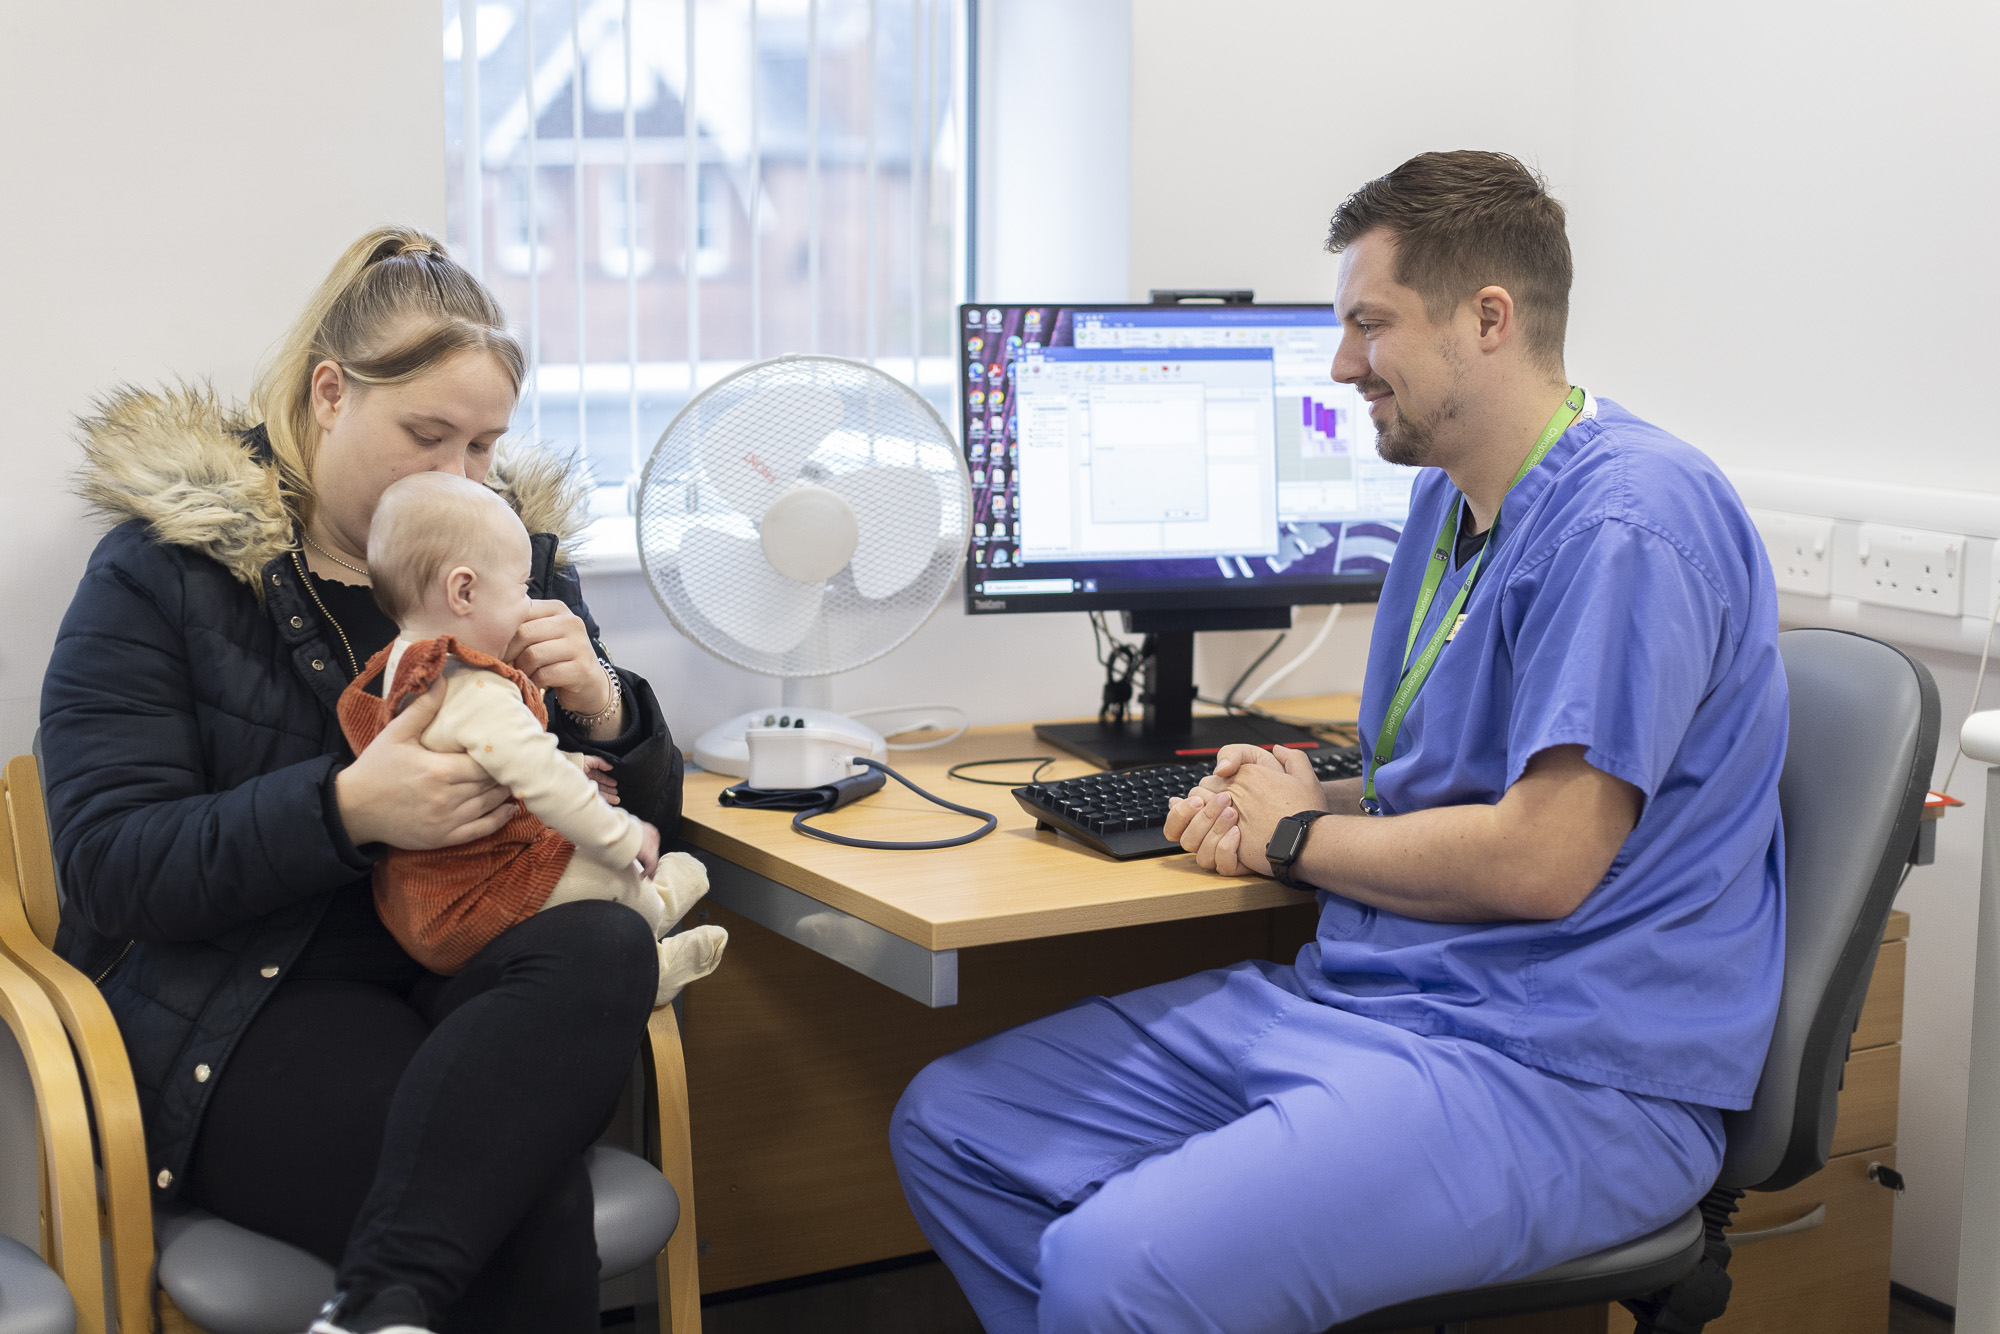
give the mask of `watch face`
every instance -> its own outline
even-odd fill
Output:
[[[1267,860],[1276,863],[1289,863],[1296,858],[1303,839],[1304,825],[1293,817],[1285,817],[1278,822],[1266,850]]]

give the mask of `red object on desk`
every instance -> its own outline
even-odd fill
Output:
[[[1925,809],[1940,809],[1955,807],[1962,807],[1965,803],[1961,800],[1933,790],[1927,792],[1925,802]]]

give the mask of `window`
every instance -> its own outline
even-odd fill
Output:
[[[499,201],[496,259],[507,274],[546,273],[551,261],[548,237],[551,200],[539,191],[531,201],[528,175],[523,169],[506,174],[503,197]]]
[[[619,279],[631,275],[643,277],[651,271],[654,262],[652,214],[650,195],[651,174],[637,174],[629,183],[620,173],[600,170],[597,174],[598,258],[604,274]],[[626,205],[628,189],[637,188],[632,210],[633,217],[628,221]]]
[[[628,487],[666,425],[695,392],[750,361],[789,352],[821,352],[869,361],[915,386],[955,420],[955,315],[967,271],[966,84],[970,0],[522,0],[466,4],[443,0],[442,44],[447,110],[449,242],[495,291],[528,348],[531,366],[514,429],[551,445],[581,448],[600,482],[599,513],[624,511]]]

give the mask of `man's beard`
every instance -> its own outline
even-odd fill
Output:
[[[1457,398],[1453,395],[1447,398],[1430,420],[1414,418],[1403,411],[1400,398],[1393,399],[1390,416],[1377,426],[1376,452],[1384,461],[1401,466],[1433,466],[1436,456],[1436,425],[1454,420],[1461,414]],[[1356,387],[1366,394],[1377,386],[1364,384]]]

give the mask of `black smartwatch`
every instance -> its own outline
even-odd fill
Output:
[[[1286,887],[1310,891],[1314,887],[1300,884],[1292,878],[1292,868],[1303,852],[1313,823],[1331,812],[1316,810],[1306,810],[1279,820],[1264,852],[1275,880]]]

